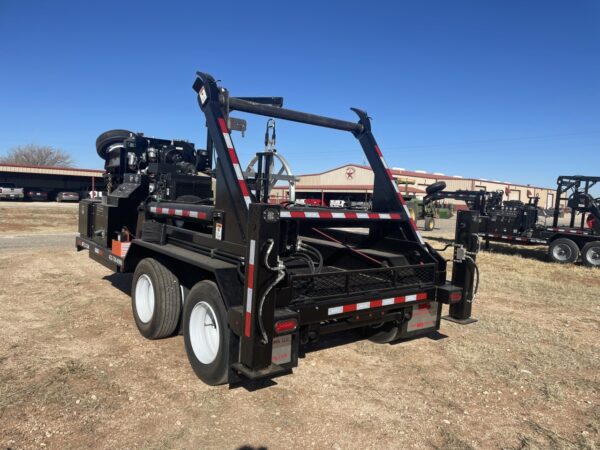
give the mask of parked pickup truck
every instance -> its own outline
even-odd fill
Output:
[[[18,199],[24,199],[24,188],[18,188],[12,183],[0,183],[0,200],[4,200],[11,199],[9,200]]]

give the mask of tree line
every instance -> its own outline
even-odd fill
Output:
[[[74,162],[71,156],[66,152],[60,149],[50,146],[31,144],[27,144],[14,147],[7,151],[5,155],[0,157],[0,164],[9,164],[33,166],[68,167],[73,167]]]

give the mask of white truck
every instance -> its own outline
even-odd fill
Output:
[[[24,199],[24,188],[17,188],[14,183],[8,183],[0,182],[0,200],[20,200]]]

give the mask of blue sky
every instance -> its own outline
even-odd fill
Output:
[[[233,2],[52,1],[0,0],[0,153],[16,145],[30,143],[53,145],[71,153],[81,168],[102,167],[93,145],[98,134],[112,128],[124,128],[163,138],[186,138],[202,146],[205,140],[204,122],[191,87],[196,69],[212,73],[234,95],[283,95],[287,107],[354,121],[350,106],[365,108],[372,117],[375,135],[390,166],[550,186],[559,174],[600,175],[600,1],[473,1],[353,2]],[[298,173],[314,172],[363,159],[356,141],[346,133],[278,121],[278,146]],[[266,118],[254,118],[244,139],[237,133],[233,137],[242,161],[248,161],[254,152],[261,150]]]

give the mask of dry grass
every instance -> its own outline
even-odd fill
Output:
[[[78,210],[76,204],[5,202],[0,202],[0,236],[10,234],[29,234],[53,232],[73,232],[77,231]]]
[[[0,448],[75,448],[90,447],[113,448],[237,448],[243,446],[336,448],[539,449],[598,448],[600,441],[599,272],[581,267],[554,265],[543,261],[543,252],[522,257],[504,254],[501,247],[478,256],[483,278],[473,311],[479,322],[465,327],[444,321],[441,331],[449,337],[440,340],[420,339],[393,345],[378,345],[346,335],[338,336],[306,354],[293,375],[277,379],[276,384],[256,390],[205,387],[189,369],[181,337],[151,342],[140,337],[132,320],[128,295],[112,285],[127,286],[127,277],[111,275],[109,271],[70,249],[4,250],[0,253],[0,305]]]

